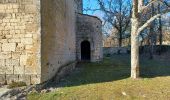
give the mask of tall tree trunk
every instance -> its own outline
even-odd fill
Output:
[[[153,59],[153,26],[154,28],[153,23],[150,27],[150,34],[149,32],[150,36],[150,40],[149,51],[149,59]]]
[[[119,32],[119,47],[122,47],[122,32]]]
[[[133,5],[132,14],[131,25],[132,23],[131,30],[131,78],[135,79],[139,77],[139,45],[138,30],[139,25],[138,16],[139,18],[138,11],[138,0],[133,0]]]
[[[142,15],[141,11],[143,11],[143,10],[148,8],[148,6],[143,6],[143,1],[145,0],[132,0],[133,5],[131,23],[132,24],[131,27],[131,78],[135,78],[134,79],[139,77],[139,38],[138,36],[140,33],[141,32],[147,27],[157,18],[163,14],[160,13],[155,15],[146,21],[142,26],[138,24],[142,24],[140,23],[140,19]],[[165,11],[164,13],[170,12],[169,11],[170,9],[168,8],[167,10],[163,10]],[[152,5],[155,0],[150,0],[152,2],[150,2]]]
[[[162,24],[161,15],[159,18],[159,55],[161,55],[162,49]],[[158,5],[158,13],[162,12],[159,10],[161,10],[160,6],[160,2]]]
[[[135,78],[134,79],[139,77],[139,40],[137,32],[138,28],[138,20],[133,18],[132,19],[132,30],[131,35],[132,33],[131,38],[131,78]]]
[[[155,40],[155,36],[154,30],[155,26],[155,21],[153,21],[150,26],[150,40],[151,38],[150,43],[151,41],[149,48],[150,46],[149,55],[150,53],[149,59],[153,59],[154,46],[156,38]],[[155,7],[153,3],[151,7],[152,12],[151,13],[151,17],[153,17],[155,12]]]
[[[159,38],[159,45],[162,46],[162,21],[160,16],[159,21],[159,33],[160,31]]]

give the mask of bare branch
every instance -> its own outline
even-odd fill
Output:
[[[157,3],[155,2],[168,6],[166,7],[170,7],[170,6],[166,1],[160,0],[151,0],[151,2],[150,2],[145,6],[140,6],[139,12],[141,13],[146,10],[149,9],[149,8],[152,4]]]
[[[154,3],[160,0],[152,0],[152,1],[147,4],[147,5],[142,7],[140,11],[141,12],[142,12],[147,9]]]
[[[170,8],[166,10],[161,13],[157,14],[152,17],[144,24],[139,28],[138,29],[138,33],[139,35],[141,31],[142,31],[151,24],[154,20],[162,15],[167,13],[170,12]]]

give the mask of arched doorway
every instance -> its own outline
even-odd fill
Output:
[[[91,53],[90,42],[88,41],[83,41],[81,44],[81,60],[84,61],[90,61],[91,57]]]

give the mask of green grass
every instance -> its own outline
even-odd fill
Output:
[[[27,96],[28,100],[115,100],[149,100],[168,100],[170,97],[170,63],[166,61],[149,60],[145,59],[142,58],[140,63],[141,65],[140,69],[141,71],[140,76],[141,74],[141,79],[134,80],[129,78],[130,76],[130,56],[128,55],[115,55],[109,58],[105,58],[103,62],[97,63],[81,63],[79,64],[77,69],[70,75],[62,80],[58,86],[62,86],[55,91],[56,92],[46,93],[39,93],[41,94],[34,93]]]

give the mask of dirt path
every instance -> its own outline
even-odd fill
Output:
[[[0,97],[5,93],[11,90],[9,89],[8,89],[5,87],[1,87],[0,90]],[[0,99],[1,100],[1,97]]]

